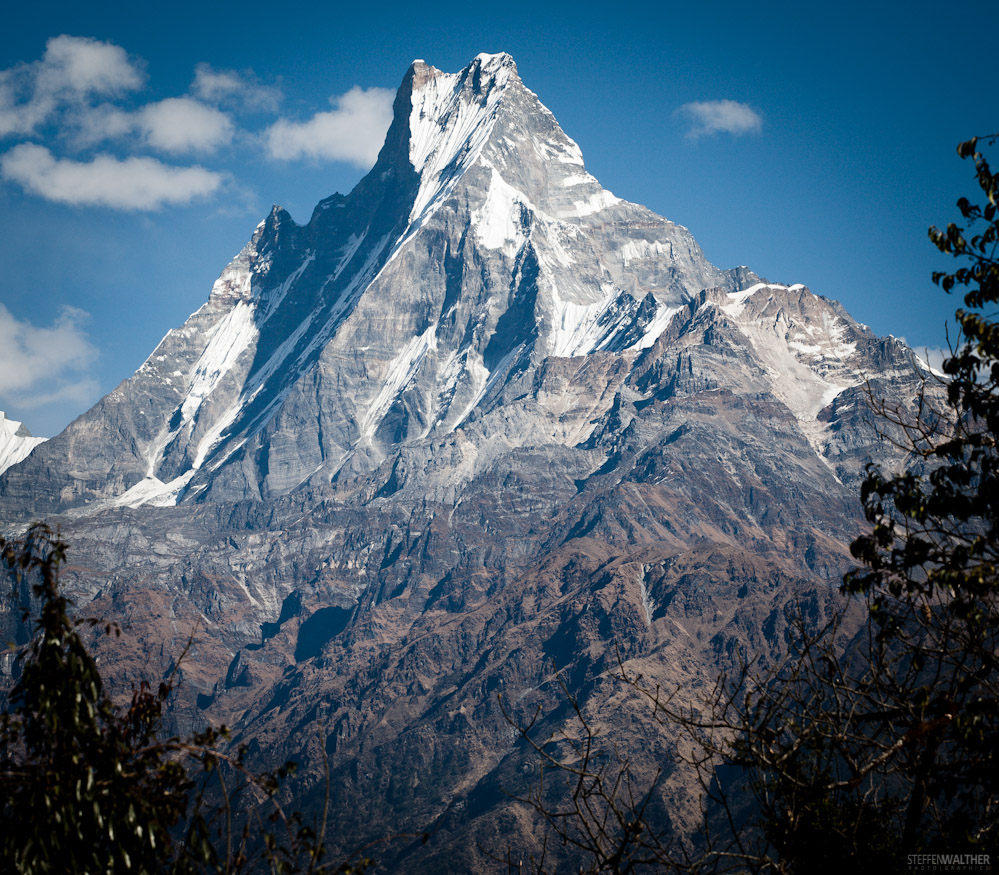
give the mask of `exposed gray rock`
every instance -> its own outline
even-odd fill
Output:
[[[120,689],[166,667],[194,635],[172,721],[183,729],[211,720],[234,726],[262,765],[292,756],[306,764],[298,799],[307,804],[318,787],[317,725],[332,761],[336,841],[346,850],[388,833],[435,827],[430,847],[384,851],[411,871],[483,871],[490,865],[476,844],[531,847],[538,834],[500,790],[523,791],[533,764],[497,705],[501,690],[519,719],[537,704],[553,711],[545,726],[568,725],[552,663],[623,744],[641,738],[641,770],[670,761],[672,739],[646,736],[640,705],[615,686],[616,648],[634,671],[692,692],[740,659],[779,657],[795,599],[821,617],[849,560],[847,545],[860,529],[857,485],[865,460],[897,461],[867,403],[869,393],[906,407],[920,390],[922,375],[900,342],[876,337],[840,307],[800,286],[767,283],[744,267],[721,271],[708,262],[687,229],[610,194],[586,171],[578,148],[518,75],[508,55],[481,55],[457,75],[414,62],[398,91],[393,124],[374,168],[349,195],[324,199],[303,227],[276,206],[216,282],[205,305],[165,338],[141,368],[85,415],[0,478],[0,520],[10,529],[53,516],[72,545],[67,581],[82,611],[113,617],[125,626],[127,645],[102,646],[102,662]],[[655,798],[662,820],[684,830],[696,808],[688,775],[667,772]]]

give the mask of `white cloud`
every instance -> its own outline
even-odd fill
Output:
[[[180,154],[193,152],[210,153],[232,142],[236,128],[230,117],[219,110],[189,97],[167,99],[147,105],[134,112],[129,112],[107,103],[94,106],[81,107],[66,119],[66,128],[73,131],[69,136],[71,144],[78,148],[88,148],[105,141],[121,140],[132,135],[140,145],[171,154]]]
[[[27,409],[33,409],[54,404],[65,404],[78,405],[91,403],[101,396],[101,387],[97,379],[92,377],[81,377],[77,379],[63,379],[54,381],[54,385],[47,389],[41,384],[26,396],[10,396],[13,401]]]
[[[31,134],[61,106],[84,105],[91,96],[114,96],[141,88],[145,78],[141,67],[130,59],[124,49],[116,45],[92,39],[62,35],[48,40],[44,56],[38,61],[22,64],[0,72],[0,136],[12,134]]]
[[[33,100],[20,100],[24,90],[22,83],[24,79],[23,70],[19,68],[0,71],[0,137],[15,134],[26,134],[32,132],[54,110],[55,102],[51,95]]]
[[[205,102],[218,104],[222,103],[233,104],[250,111],[277,112],[282,98],[281,92],[277,87],[261,85],[251,71],[241,73],[230,70],[216,70],[206,63],[199,63],[196,68],[191,90],[194,95]]]
[[[124,49],[119,46],[92,39],[62,35],[48,40],[45,54],[40,63],[36,78],[36,89],[46,92],[66,90],[87,94],[111,95],[137,89],[143,85],[145,77],[140,68],[130,60]]]
[[[27,408],[34,408],[57,401],[85,402],[93,398],[99,388],[90,371],[99,352],[86,336],[84,326],[90,315],[76,308],[64,307],[51,327],[38,327],[29,322],[17,319],[0,303],[0,396]]]
[[[254,147],[279,160],[309,159],[346,162],[365,168],[374,163],[392,117],[393,92],[385,88],[354,89],[330,100],[331,108],[303,121],[281,118],[267,128],[260,114],[276,115],[282,98],[279,88],[262,84],[251,70],[215,69],[205,62],[197,65],[188,94],[142,104],[134,93],[145,85],[144,62],[113,43],[63,34],[49,40],[42,58],[0,70],[0,137],[16,138],[5,154],[0,153],[0,180],[16,183],[34,195],[67,204],[130,210],[152,210],[217,193],[224,182],[230,194],[234,186],[229,174],[197,165],[180,166],[182,155],[198,155],[202,164],[226,146]],[[256,122],[252,128],[242,129],[248,118]]]
[[[695,140],[720,133],[728,133],[736,136],[758,133],[762,130],[762,117],[746,104],[728,99],[687,103],[678,108],[674,114],[688,122],[690,126],[685,137]]]
[[[227,115],[192,98],[169,98],[146,106],[138,112],[138,125],[142,130],[149,145],[156,149],[174,154],[193,151],[210,152],[231,142],[235,126]]]
[[[24,188],[49,200],[75,205],[96,205],[128,210],[153,210],[165,204],[184,204],[195,198],[211,194],[219,188],[223,180],[222,175],[197,166],[189,167],[168,166],[150,157],[134,157],[122,160],[106,155],[100,155],[87,163],[55,158],[47,148],[34,144],[20,144],[0,158],[0,173],[4,178],[18,183]]]
[[[372,88],[365,90],[356,86],[345,94],[331,99],[334,110],[318,113],[309,120],[302,123],[281,119],[265,131],[267,150],[272,158],[283,160],[306,158],[349,162],[361,167],[369,167],[374,163],[392,118],[393,91],[381,88]]]
[[[135,132],[137,120],[135,114],[108,103],[95,106],[80,107],[65,120],[64,127],[72,146],[79,148],[87,148],[104,141],[119,139]]]

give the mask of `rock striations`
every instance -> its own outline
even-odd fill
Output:
[[[640,737],[640,708],[614,680],[618,658],[664,683],[695,689],[737,659],[779,656],[791,603],[801,597],[819,613],[849,561],[847,545],[858,529],[857,485],[865,459],[890,457],[869,410],[868,394],[910,404],[921,379],[908,348],[857,323],[838,305],[798,285],[770,284],[743,267],[722,271],[710,264],[687,229],[608,192],[587,172],[579,149],[520,78],[509,55],[482,55],[456,75],[414,61],[398,92],[392,124],[375,166],[350,194],[324,199],[304,226],[276,206],[220,276],[204,306],[166,336],[141,368],[87,413],[0,477],[0,523],[13,530],[41,516],[58,519],[73,548],[69,583],[88,613],[107,613],[132,632],[104,661],[123,686],[169,664],[195,631],[175,720],[181,725],[226,721],[265,759],[292,756],[312,768],[320,761],[317,732],[332,760],[334,828],[344,849],[399,830],[434,830],[428,846],[384,851],[415,871],[485,871],[490,865],[484,851],[521,853],[538,839],[528,814],[502,792],[521,793],[534,781],[533,762],[497,705],[500,691],[517,718],[541,703],[550,730],[566,720],[553,665],[619,741]],[[646,766],[667,766],[656,795],[658,816],[682,831],[695,813],[692,790],[670,763],[671,738],[645,739]],[[300,799],[320,791],[308,767]]]

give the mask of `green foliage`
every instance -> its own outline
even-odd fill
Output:
[[[297,812],[287,816],[275,799],[282,782],[295,769],[291,762],[273,773],[253,774],[245,768],[242,750],[230,755],[224,748],[228,730],[210,728],[189,738],[159,738],[164,709],[175,685],[175,672],[153,691],[146,683],[133,692],[129,707],[118,710],[105,691],[99,668],[81,638],[80,629],[99,627],[106,635],[118,634],[117,627],[91,619],[72,621],[68,601],[59,589],[58,574],[67,546],[46,526],[35,526],[21,542],[0,541],[0,556],[17,580],[29,579],[39,610],[34,637],[19,655],[20,673],[0,721],[0,785],[4,790],[0,817],[0,855],[6,870],[22,873],[234,873],[265,868],[272,872],[364,872],[370,861],[336,865],[325,862],[325,816],[317,832]],[[28,623],[32,613],[25,608],[22,619]]]
[[[996,201],[999,194],[999,175],[993,173],[975,138],[959,145],[960,157],[974,159],[977,181],[985,197],[984,205],[973,204],[962,196],[957,205],[967,225],[948,224],[946,231],[930,228],[930,238],[941,251],[969,263],[951,273],[935,272],[932,278],[947,292],[965,286],[964,307],[955,312],[961,332],[958,347],[945,362],[947,406],[943,411],[924,408],[918,421],[901,423],[909,434],[911,454],[925,463],[924,469],[886,476],[871,467],[862,488],[862,501],[874,531],[854,543],[853,552],[868,567],[847,577],[847,588],[853,592],[874,593],[876,607],[881,608],[886,598],[944,598],[951,610],[967,613],[984,607],[980,602],[995,595],[999,557],[999,324],[995,320],[995,308],[999,301],[999,215]]]

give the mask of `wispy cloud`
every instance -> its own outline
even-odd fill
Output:
[[[56,401],[86,402],[94,398],[98,390],[98,384],[91,371],[98,355],[97,348],[88,340],[84,327],[90,316],[85,311],[70,307],[63,308],[51,327],[39,327],[26,320],[18,320],[0,303],[0,398],[27,408],[37,408]]]
[[[43,93],[62,90],[109,95],[140,88],[145,80],[145,75],[140,65],[130,59],[123,47],[93,39],[62,35],[48,40],[45,54],[40,62],[35,87]]]
[[[91,39],[63,35],[48,40],[44,56],[38,61],[21,64],[0,72],[0,135],[30,135],[62,106],[82,103],[93,96],[105,97],[115,96],[141,88],[145,80],[141,64],[130,59],[124,49],[113,44]]]
[[[726,133],[736,136],[760,133],[763,121],[760,115],[747,104],[727,99],[720,100],[687,103],[679,107],[673,114],[690,125],[685,137],[694,140],[721,133]]]
[[[162,153],[177,155],[189,153],[210,154],[231,143],[236,129],[234,122],[227,114],[190,97],[168,98],[146,105],[137,111],[129,112],[109,104],[80,108],[66,120],[67,132],[72,130],[71,139],[77,147],[86,148],[131,137],[140,145]]]
[[[280,106],[282,94],[279,88],[262,84],[251,71],[241,72],[230,70],[216,70],[206,63],[199,63],[195,70],[195,77],[191,87],[191,94],[208,103],[234,105],[249,111],[276,113]]]
[[[47,148],[34,144],[20,144],[0,158],[0,175],[49,200],[79,206],[102,206],[125,210],[153,210],[169,204],[185,204],[196,198],[211,195],[223,184],[223,175],[198,166],[174,167],[149,157],[132,157],[122,160],[109,155],[99,155],[87,162],[55,158]]]
[[[335,109],[318,113],[303,123],[281,118],[264,132],[269,157],[281,160],[291,160],[304,158],[346,161],[360,167],[368,167],[374,163],[392,118],[393,91],[381,88],[362,89],[356,86],[345,94],[330,99]]]

